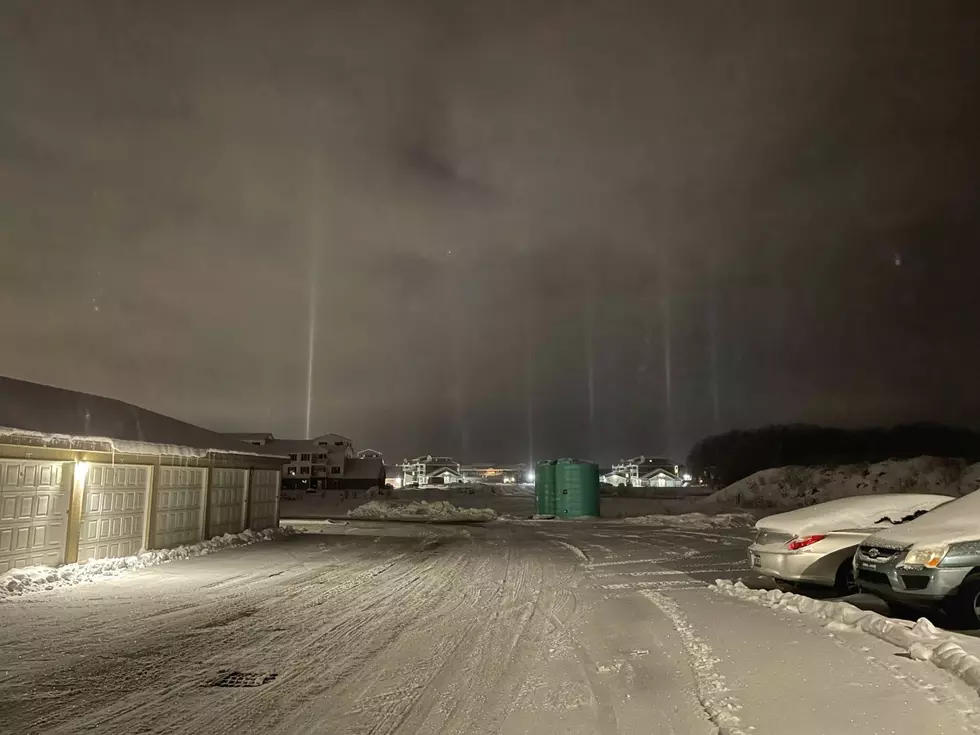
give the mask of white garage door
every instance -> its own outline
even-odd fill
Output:
[[[64,561],[71,473],[67,463],[24,460],[0,460],[0,574],[13,568],[43,564],[56,565]]]
[[[245,496],[248,470],[220,469],[213,469],[209,502],[209,513],[208,536],[213,537],[227,533],[236,534],[244,530]]]
[[[180,467],[158,467],[156,503],[154,510],[153,536],[150,547],[158,549],[171,548],[184,544],[195,543],[203,539],[203,502],[207,478],[205,469]]]
[[[146,501],[148,492],[149,468],[145,466],[97,464],[92,463],[88,468],[85,485],[78,551],[78,561],[133,555],[139,551],[143,544]]]
[[[253,470],[249,490],[249,529],[260,530],[277,526],[277,513],[280,473],[276,470]]]

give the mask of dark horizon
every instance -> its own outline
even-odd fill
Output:
[[[268,431],[287,438],[306,434],[311,319],[314,315],[311,434],[338,432],[391,458],[443,453],[472,461],[583,456],[605,463],[642,453],[683,460],[694,441],[712,433],[779,423],[807,423],[848,428],[928,421],[980,429],[976,287],[980,257],[980,6],[972,2],[756,3],[649,4],[537,2],[465,7],[457,3],[239,3],[233,15],[217,2],[43,4],[14,0],[0,11],[0,208],[4,312],[0,374],[111,397],[218,431]]]

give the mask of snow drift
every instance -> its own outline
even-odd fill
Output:
[[[819,600],[778,590],[753,590],[740,583],[719,579],[709,588],[718,593],[753,602],[772,609],[785,610],[826,620],[833,630],[861,630],[902,649],[914,660],[927,661],[957,677],[980,693],[980,658],[964,649],[951,635],[937,628],[927,618],[920,618],[916,623],[888,618],[874,612],[862,610],[845,602]]]
[[[460,508],[447,501],[415,501],[404,503],[374,500],[349,511],[348,516],[352,518],[369,519],[445,522],[474,522],[494,520],[498,516],[495,510],[488,508]]]
[[[893,460],[867,465],[851,465],[832,468],[795,466],[763,470],[733,484],[705,498],[702,502],[711,505],[739,505],[745,507],[791,509],[846,497],[891,493],[917,493],[949,495],[955,497],[967,494],[980,487],[980,463],[969,465],[961,460],[930,457],[920,457],[912,460]]]
[[[756,517],[749,513],[723,513],[712,515],[696,512],[676,515],[650,515],[626,518],[622,521],[627,524],[670,527],[680,527],[697,529],[750,527],[755,523]]]
[[[196,544],[161,550],[144,551],[134,556],[110,558],[63,565],[58,567],[38,566],[12,570],[0,576],[0,600],[28,593],[98,581],[128,571],[163,564],[171,561],[210,554],[221,549],[277,539],[296,533],[292,528],[268,528],[261,531],[246,530],[238,534],[225,534]]]

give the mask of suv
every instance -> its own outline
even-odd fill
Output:
[[[876,533],[861,543],[854,557],[854,575],[857,586],[880,597],[890,603],[914,608],[941,609],[957,624],[975,627],[980,624],[980,490],[932,510],[927,514],[905,524]]]

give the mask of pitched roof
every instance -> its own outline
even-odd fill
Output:
[[[224,432],[224,435],[237,440],[246,442],[261,441],[266,443],[274,439],[273,433],[257,432]]]
[[[11,378],[0,376],[0,435],[29,434],[53,441],[68,441],[69,445],[83,441],[102,441],[112,445],[114,450],[123,453],[194,457],[205,456],[208,452],[273,457],[279,456],[274,452],[250,445],[222,434],[118,400]]]
[[[325,447],[319,445],[312,439],[273,439],[264,445],[263,448],[280,455],[286,455],[294,453],[325,453]]]

